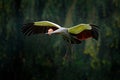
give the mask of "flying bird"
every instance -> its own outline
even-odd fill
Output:
[[[99,30],[97,26],[92,24],[79,24],[69,28],[62,27],[59,25],[55,23],[48,21],[37,21],[39,22],[35,22],[24,24],[22,28],[22,33],[23,31],[24,35],[31,36],[29,35],[39,34],[43,34],[41,33],[50,35],[55,34],[61,34],[66,41],[72,44],[77,44],[82,43],[80,42],[89,38],[93,38],[97,40],[98,40],[99,32]]]

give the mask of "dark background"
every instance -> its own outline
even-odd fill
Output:
[[[119,51],[120,45],[120,0],[0,0],[0,80],[120,80],[120,49]],[[56,23],[64,27],[70,27],[77,24],[82,23],[89,23],[94,24],[99,26],[100,30],[100,37],[98,41],[96,41],[93,39],[89,39],[85,41],[78,45],[73,45],[73,54],[71,54],[72,58],[72,63],[69,64],[64,58],[66,51],[66,47],[65,43],[60,35],[55,35],[51,36],[45,35],[36,35],[27,37],[22,34],[21,29],[24,23],[32,22],[37,21],[41,21],[43,20],[48,20]]]

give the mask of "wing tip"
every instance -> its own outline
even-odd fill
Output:
[[[21,29],[24,35],[27,36],[31,35],[31,31],[34,24],[35,23],[27,23],[26,25],[25,23]]]
[[[92,28],[92,34],[94,39],[97,40],[99,39],[99,27],[93,24],[90,24],[90,25]]]

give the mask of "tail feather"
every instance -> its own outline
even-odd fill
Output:
[[[91,27],[92,25],[92,35],[94,39],[98,40],[99,34],[99,30],[98,26],[90,24]]]

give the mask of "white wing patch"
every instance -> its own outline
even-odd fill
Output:
[[[62,26],[59,26],[59,25],[49,21],[37,21],[39,22],[34,22],[34,25],[37,26],[49,26],[47,27],[51,26],[49,27],[55,27],[60,28]]]
[[[86,30],[91,30],[93,28],[88,24],[79,24],[70,28],[68,28],[68,32],[74,34],[78,34],[83,31]]]

